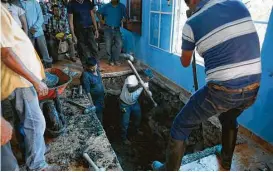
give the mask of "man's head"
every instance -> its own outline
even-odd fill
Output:
[[[153,72],[149,69],[148,68],[143,71],[144,73],[145,78],[144,76],[144,82],[148,82],[154,77]]]
[[[139,83],[135,75],[130,75],[127,79],[127,87],[129,92],[131,93],[135,91],[139,88]]]
[[[58,18],[60,14],[58,5],[53,5],[52,7],[52,11],[54,16],[58,16]]]
[[[117,5],[119,2],[119,0],[111,0],[111,2],[113,5]]]
[[[187,5],[190,9],[190,10],[194,10],[201,0],[184,0]]]
[[[96,72],[97,68],[97,60],[95,58],[91,57],[90,56],[87,60],[86,66],[87,64],[87,70],[93,73]]]

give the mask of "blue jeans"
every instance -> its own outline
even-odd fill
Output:
[[[40,57],[42,57],[43,62],[50,63],[52,63],[53,60],[52,59],[49,55],[49,52],[48,52],[46,40],[44,35],[41,35],[41,36],[34,38],[35,37],[30,37],[30,39],[32,42],[37,52],[39,53]]]
[[[16,125],[22,124],[24,135],[25,149],[26,157],[26,165],[29,170],[40,170],[48,166],[45,160],[45,156],[44,156],[46,148],[45,146],[44,135],[46,125],[44,117],[39,105],[38,96],[33,86],[28,88],[17,88],[8,98],[12,103],[16,118],[18,118],[20,123]]]
[[[10,143],[8,141],[8,143],[2,146],[1,147],[1,171],[19,171],[19,168],[18,163],[11,149]]]
[[[121,33],[119,29],[114,29],[108,28],[106,27],[104,31],[104,35],[105,39],[106,49],[107,55],[109,62],[115,62],[119,60],[119,58],[122,46],[122,40]]]
[[[134,117],[134,126],[135,132],[138,129],[141,122],[141,109],[139,104],[137,101],[135,104],[131,105],[124,104],[123,102],[120,102],[120,109],[122,113],[121,122],[121,137],[123,140],[127,139],[127,132],[129,125],[131,112]]]
[[[101,99],[97,100],[94,100],[94,104],[96,108],[96,114],[101,123],[103,123],[103,115],[104,103],[104,99],[101,100]]]
[[[244,90],[240,92],[231,92],[220,90],[215,88],[213,84],[210,84],[205,86],[196,92],[178,114],[174,120],[171,130],[171,137],[176,140],[181,140],[183,141],[187,139],[193,129],[195,129],[201,123],[205,121],[209,118],[215,115],[220,114],[219,118],[222,125],[229,128],[238,128],[237,118],[243,111],[254,103],[257,94],[259,89],[258,87],[249,91]]]

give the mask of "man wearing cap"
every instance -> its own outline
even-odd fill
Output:
[[[138,99],[143,90],[143,88],[140,84],[135,75],[131,75],[127,77],[123,86],[122,92],[120,96],[120,109],[122,114],[121,119],[121,136],[123,143],[129,145],[131,144],[127,137],[127,130],[129,126],[130,119],[131,113],[133,114],[135,118],[134,125],[134,129],[136,134],[142,135],[142,131],[139,131],[139,127],[141,122],[141,109],[139,104]],[[145,75],[146,75],[144,79],[145,83],[145,87],[149,87],[148,81],[153,78],[152,72],[148,69],[143,71]]]
[[[87,66],[81,77],[81,83],[88,96],[89,100],[93,105],[93,101],[96,109],[96,114],[101,123],[103,122],[103,118],[104,100],[104,87],[102,82],[102,78],[100,73],[99,68],[97,64],[97,60],[94,58],[88,58],[86,62],[88,62],[86,64]]]

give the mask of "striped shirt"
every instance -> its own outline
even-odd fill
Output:
[[[182,50],[194,50],[197,46],[197,52],[204,58],[205,64],[205,71],[207,76],[206,81],[209,83],[216,83],[231,88],[240,88],[260,81],[261,69],[261,60],[260,47],[258,35],[251,17],[249,11],[241,1],[237,0],[202,0],[197,7],[196,12],[187,21],[183,28],[182,45]]]

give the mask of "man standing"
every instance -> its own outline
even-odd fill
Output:
[[[164,165],[156,160],[153,164],[153,170],[179,170],[185,147],[185,142],[192,130],[202,122],[215,115],[220,114],[219,119],[222,125],[222,147],[217,154],[221,162],[222,167],[228,170],[231,168],[232,159],[237,137],[238,128],[237,117],[246,109],[254,103],[258,92],[261,76],[261,58],[259,41],[257,33],[249,12],[245,6],[241,1],[233,0],[217,1],[219,0],[185,0],[186,3],[194,13],[186,22],[183,30],[181,63],[185,67],[189,66],[193,52],[196,46],[200,55],[204,57],[207,84],[195,93],[175,118],[171,129],[170,138],[166,153],[166,161]]]
[[[39,105],[37,91],[39,95],[47,95],[48,89],[46,85],[41,81],[45,76],[43,67],[37,54],[30,40],[20,27],[16,24],[7,10],[0,4],[1,12],[1,85],[1,101],[7,99],[12,102],[12,105],[17,119],[20,119],[20,124],[23,124],[23,129],[25,136],[24,138],[26,150],[26,165],[28,169],[37,171],[40,170],[58,170],[57,166],[50,166],[46,163],[44,154],[46,149],[43,135],[45,130],[45,120]],[[5,164],[5,159],[3,160]]]
[[[53,5],[52,9],[53,11],[53,17],[49,20],[48,27],[49,41],[48,43],[50,47],[48,48],[50,49],[54,59],[58,59],[58,46],[60,41],[67,41],[68,45],[69,43],[69,50],[68,48],[70,60],[71,59],[74,62],[76,62],[75,53],[75,49],[74,44],[72,39],[72,35],[70,33],[68,21],[67,16],[67,11],[65,6],[63,5],[61,6],[57,5]]]
[[[9,11],[13,18],[17,23],[25,32],[27,34],[28,34],[28,30],[27,23],[25,15],[25,11],[22,8],[15,5],[8,1],[11,1],[9,0],[1,0],[2,5]]]
[[[99,34],[96,22],[94,11],[93,12],[94,4],[89,0],[73,0],[69,2],[68,7],[69,21],[70,29],[73,39],[74,43],[78,43],[78,49],[82,64],[85,69],[86,65],[86,61],[89,56],[97,58],[98,54],[97,55],[98,48],[95,39],[99,37]],[[94,33],[93,28],[94,30],[95,28],[95,36]],[[94,28],[92,26],[93,24]]]
[[[105,5],[101,8],[98,10],[99,16],[101,23],[105,24],[104,32],[106,47],[107,54],[110,66],[116,65],[119,65],[119,58],[122,46],[122,39],[120,30],[121,24],[126,18],[126,9],[125,5],[124,5],[117,0],[111,0],[111,2]],[[104,20],[102,20],[102,17],[104,17]]]
[[[41,8],[39,4],[36,0],[20,0],[22,6],[26,13],[26,17],[29,31],[29,37],[31,40],[36,49],[39,53],[39,54],[42,58],[45,68],[50,68],[52,65],[52,59],[49,55],[45,38],[43,30],[43,25],[44,19],[43,14]]]
[[[103,124],[103,119],[104,99],[104,87],[102,82],[102,78],[98,67],[97,60],[94,58],[88,58],[87,60],[87,64],[86,68],[81,77],[81,83],[88,96],[90,102],[94,102],[94,103],[96,110],[96,114],[101,123]]]
[[[140,130],[139,132],[139,128],[141,121],[141,109],[139,104],[138,99],[141,94],[143,90],[143,88],[139,83],[135,75],[131,75],[126,78],[126,79],[124,84],[122,90],[120,97],[120,109],[122,114],[121,119],[121,138],[124,144],[129,145],[131,144],[127,137],[127,132],[129,125],[131,114],[135,116],[134,123],[134,129],[137,134],[141,135],[143,134]],[[145,81],[144,79],[145,85],[148,89],[149,87],[149,80],[152,79],[153,75],[150,71],[148,72],[144,72],[145,76]],[[150,94],[152,94],[151,91]],[[149,70],[144,70],[147,71]]]

